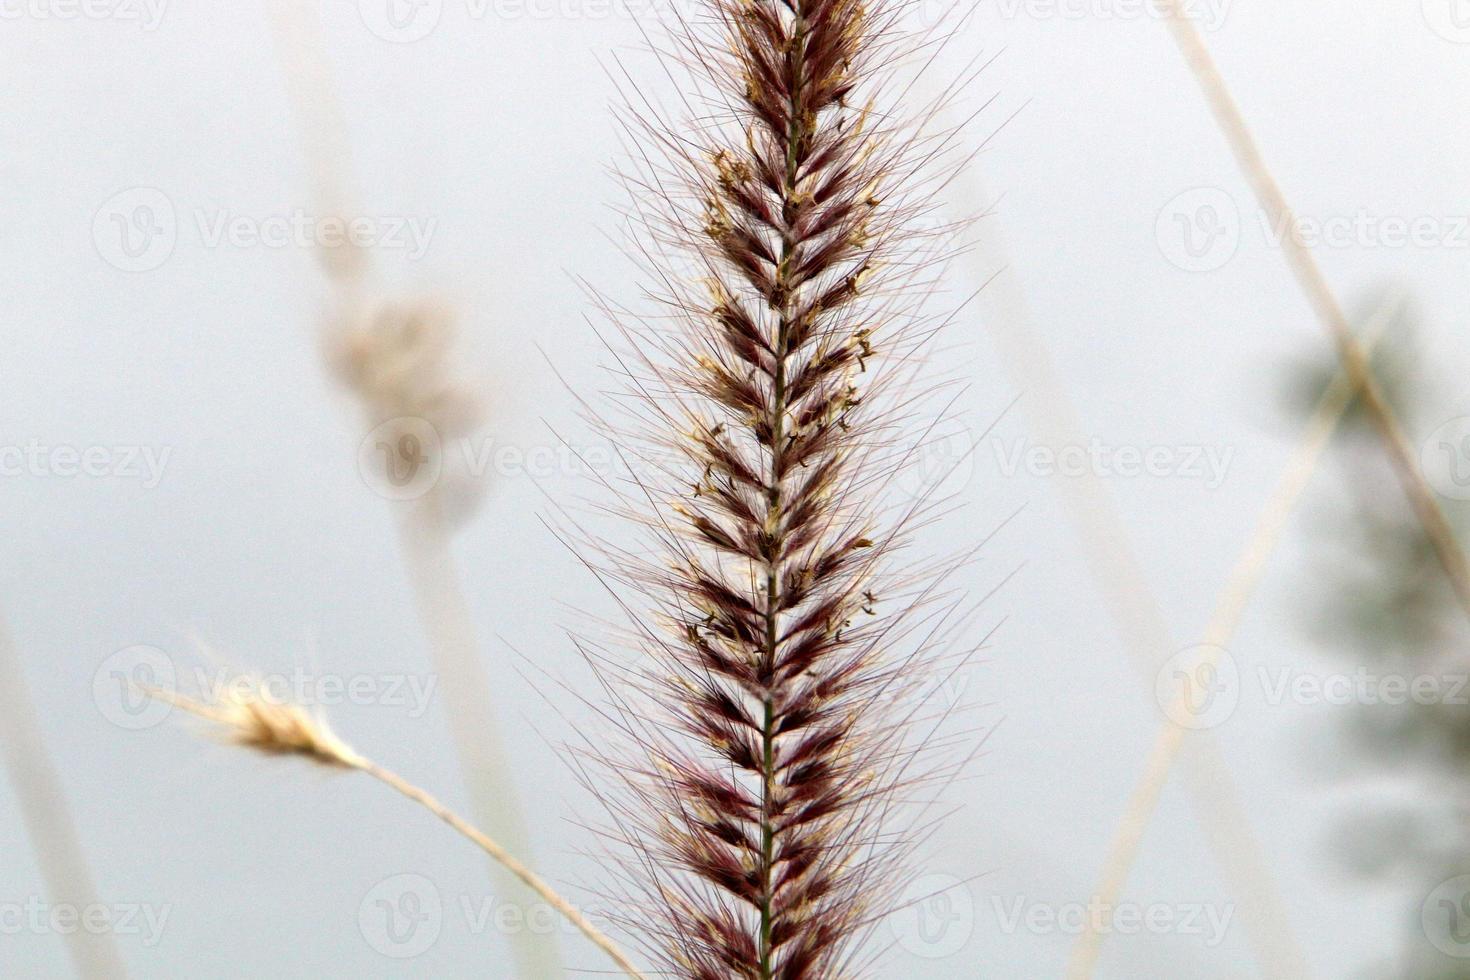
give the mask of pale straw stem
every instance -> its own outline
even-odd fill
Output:
[[[414,513],[397,514],[402,555],[420,619],[429,639],[429,648],[463,780],[475,817],[521,853],[530,853],[529,838],[497,727],[490,679],[481,662],[474,626],[449,549],[450,534],[436,499],[418,500]],[[347,216],[351,197],[346,178],[350,147],[345,114],[325,53],[321,27],[314,5],[288,0],[274,0],[270,6],[273,26],[318,206],[328,214]],[[322,265],[333,287],[338,317],[352,323],[369,311],[370,257],[365,250],[349,244],[321,252]],[[510,938],[520,974],[529,980],[562,975],[555,937],[537,935],[525,929]],[[521,887],[498,873],[495,880],[516,891]]]
[[[1318,401],[1298,446],[1276,488],[1260,514],[1255,531],[1237,559],[1205,631],[1198,670],[1210,670],[1218,661],[1218,652],[1231,641],[1261,581],[1266,566],[1339,423],[1353,399],[1355,387],[1347,371],[1339,371]],[[1159,730],[1145,767],[1114,836],[1096,895],[1103,910],[1116,907],[1173,765],[1184,746],[1190,730],[1169,720]],[[1067,975],[1073,980],[1091,977],[1096,967],[1105,931],[1088,925],[1073,948]],[[1401,301],[1393,298],[1376,312],[1364,331],[1370,348],[1397,312]],[[1185,689],[1166,717],[1176,717],[1190,691]],[[1289,974],[1273,971],[1270,975],[1284,980],[1306,975],[1303,971]]]
[[[1299,285],[1335,345],[1342,364],[1377,429],[1408,500],[1426,534],[1462,608],[1470,615],[1470,567],[1437,498],[1420,470],[1411,443],[1372,373],[1367,354],[1354,335],[1349,320],[1312,252],[1295,233],[1296,218],[1196,26],[1186,16],[1178,0],[1161,0],[1171,32],[1200,86],[1212,112],[1269,222],[1284,232],[1280,237],[1283,253]]]
[[[456,814],[426,791],[410,783],[397,774],[365,759],[358,761],[357,767],[426,809],[477,846],[563,915],[590,941],[609,956],[627,976],[641,980],[647,979],[613,940],[599,930],[572,904],[553,889],[546,881],[504,849],[501,845]]]
[[[0,747],[16,798],[17,805],[52,903],[68,903],[80,910],[100,904],[86,855],[66,800],[65,792],[48,749],[39,717],[24,677],[23,667],[4,624],[0,623],[0,690]],[[118,980],[127,976],[112,931],[75,929],[65,934],[67,949],[78,975],[89,980]]]
[[[324,765],[352,769],[368,774],[425,808],[481,849],[495,862],[569,920],[593,943],[610,956],[624,973],[639,980],[644,979],[622,950],[551,886],[486,833],[472,825],[425,790],[363,756],[336,736],[322,719],[298,705],[268,700],[255,685],[238,683],[215,689],[213,702],[200,701],[165,689],[145,688],[142,692],[215,724],[235,744],[271,755],[292,753]]]
[[[1272,976],[1288,976],[1302,961],[1271,872],[1238,795],[1231,773],[1212,736],[1203,731],[1194,742],[1198,764],[1183,771],[1185,786],[1206,842],[1240,907],[1241,916],[1261,971]],[[1096,473],[1086,470],[1080,477],[1055,481],[1065,513],[1079,538],[1086,569],[1102,596],[1118,637],[1148,689],[1151,705],[1156,671],[1174,647],[1169,630],[1110,492]],[[1036,331],[1023,293],[1012,270],[1003,268],[986,287],[999,309],[989,331],[1015,384],[1029,393],[1022,403],[1036,438],[1049,445],[1081,445],[1085,440],[1078,411],[1050,356],[1044,337]],[[1004,266],[1004,249],[994,221],[986,221],[987,234],[978,242],[976,257],[984,269]]]

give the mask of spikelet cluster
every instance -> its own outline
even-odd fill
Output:
[[[418,503],[434,505],[424,513],[442,519],[460,520],[477,504],[479,487],[464,469],[463,455],[449,451],[456,441],[469,436],[483,423],[484,405],[460,368],[458,335],[453,314],[443,305],[429,301],[368,304],[350,303],[324,333],[324,357],[331,371],[358,400],[378,451],[372,465],[383,467],[383,478],[394,485],[423,471],[436,475],[431,490]]]
[[[423,418],[445,435],[473,429],[481,414],[473,393],[455,369],[456,337],[454,318],[444,306],[431,302],[382,303],[368,312],[349,315],[326,332],[326,359],[338,377],[362,403],[373,425],[399,417]]]
[[[953,230],[924,224],[950,133],[932,137],[880,105],[896,64],[923,44],[899,30],[899,9],[853,0],[705,0],[702,16],[678,21],[669,58],[690,70],[692,85],[677,119],[639,98],[626,120],[640,150],[626,170],[637,256],[656,278],[656,311],[645,315],[606,305],[629,350],[618,362],[630,382],[630,416],[607,423],[623,452],[640,456],[625,510],[651,534],[651,548],[603,549],[603,574],[626,607],[635,588],[653,610],[634,610],[634,666],[624,667],[594,643],[584,648],[609,677],[624,746],[596,754],[625,781],[618,792],[591,780],[613,814],[612,838],[632,847],[618,884],[642,904],[628,920],[669,975],[700,980],[808,980],[861,974],[867,935],[901,883],[906,828],[893,820],[918,758],[913,691],[933,678],[925,637],[942,632],[944,615],[925,620],[937,592],[894,573],[893,555],[923,502],[884,497],[894,473],[914,453],[913,418],[903,415],[910,366],[938,323],[918,310],[953,242]]]
[[[302,706],[270,696],[256,678],[244,674],[229,683],[221,683],[204,699],[197,700],[183,695],[160,691],[147,692],[215,725],[219,734],[230,743],[271,755],[297,755],[333,767],[357,768],[363,763],[361,757],[336,735],[324,721]]]

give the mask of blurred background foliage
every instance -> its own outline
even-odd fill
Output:
[[[1356,399],[1344,414],[1326,467],[1344,492],[1338,504],[1304,510],[1311,550],[1307,568],[1299,569],[1309,599],[1300,611],[1303,628],[1313,642],[1341,657],[1343,671],[1377,677],[1430,678],[1443,698],[1361,699],[1327,736],[1335,747],[1326,767],[1339,779],[1394,783],[1393,803],[1370,791],[1334,830],[1331,850],[1346,867],[1367,881],[1403,888],[1416,898],[1404,911],[1404,943],[1394,974],[1415,980],[1467,980],[1470,976],[1470,878],[1460,887],[1441,888],[1447,880],[1470,873],[1470,709],[1465,705],[1470,629],[1422,528],[1408,506],[1368,413]],[[1374,372],[1407,429],[1422,436],[1441,421],[1432,414],[1453,379],[1445,366],[1424,355],[1420,342],[1424,330],[1412,301],[1401,302],[1373,351]],[[1325,350],[1321,358],[1301,360],[1290,368],[1287,400],[1294,417],[1305,418],[1338,370],[1337,358]],[[1470,514],[1462,501],[1442,500],[1462,547],[1470,538]]]

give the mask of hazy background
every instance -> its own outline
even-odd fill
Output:
[[[311,178],[265,4],[167,4],[159,15],[52,0],[0,1],[0,237],[0,447],[101,447],[119,465],[132,446],[167,460],[161,475],[72,476],[28,466],[0,478],[0,597],[105,902],[167,914],[161,932],[118,935],[133,977],[508,976],[504,936],[463,913],[492,898],[478,857],[452,833],[371,782],[214,746],[172,722],[136,728],[109,681],[138,644],[163,650],[191,688],[202,640],[241,668],[425,681],[430,669],[396,548],[393,514],[358,474],[358,414],[322,372],[314,329],[330,298],[310,247],[208,239],[221,213],[256,227],[313,205]],[[953,478],[966,506],[930,543],[976,540],[1024,505],[964,575],[977,596],[1022,569],[986,606],[1000,632],[959,693],[994,732],[925,858],[950,903],[896,918],[883,977],[1059,977],[1075,935],[1062,926],[1010,925],[1012,909],[1061,911],[1093,893],[1106,848],[1161,721],[1063,503],[1072,478],[1010,463],[1016,450],[1049,442],[1033,426],[1055,394],[1007,349],[1046,355],[1088,438],[1111,447],[1202,451],[1229,461],[1221,477],[1092,472],[1116,511],[1171,638],[1153,663],[1197,641],[1227,572],[1291,453],[1301,421],[1285,407],[1291,365],[1326,347],[1164,27],[1148,8],[1116,0],[1066,4],[986,0],[943,61],[954,72],[978,52],[996,58],[962,102],[996,100],[974,128],[976,143],[1019,110],[949,196],[957,214],[988,209],[980,248],[951,278],[957,296],[1010,269],[957,323],[945,370],[972,379],[961,406],[974,437],[998,423]],[[324,49],[348,118],[351,180],[362,214],[432,228],[421,255],[384,243],[380,271],[396,290],[446,295],[462,312],[470,368],[485,380],[493,445],[529,451],[585,438],[563,383],[594,400],[607,382],[574,275],[633,297],[615,237],[611,57],[638,47],[647,5],[427,6],[408,37],[384,29],[381,4],[321,3]],[[1298,211],[1316,219],[1430,219],[1434,242],[1396,246],[1357,231],[1316,251],[1340,296],[1358,306],[1389,282],[1413,294],[1424,358],[1448,378],[1414,440],[1468,412],[1470,273],[1470,14],[1443,0],[1392,4],[1222,0],[1193,8]],[[1241,675],[1233,714],[1213,730],[1314,976],[1393,977],[1419,934],[1420,882],[1362,881],[1344,869],[1337,824],[1367,801],[1404,792],[1392,779],[1340,778],[1341,706],[1270,702],[1259,669],[1323,675],[1352,668],[1303,622],[1319,598],[1312,516],[1341,502],[1344,472],[1328,460],[1230,649]],[[537,689],[523,673],[588,681],[564,629],[607,602],[539,517],[588,487],[558,466],[533,478],[504,454],[482,506],[456,543],[544,871],[570,888],[589,874],[575,813],[592,809],[554,751],[586,711]],[[1108,937],[1100,977],[1258,977],[1239,914],[1177,777],[1169,783],[1123,897],[1135,906],[1234,914],[1220,944],[1188,931]],[[334,725],[365,752],[461,804],[460,782],[437,700],[421,713],[383,699],[331,707]],[[396,898],[405,873],[442,901],[432,946],[398,959],[371,925],[376,897]],[[45,895],[8,788],[0,785],[0,904]],[[0,934],[0,962],[9,976],[68,976],[64,938],[47,929]],[[116,217],[174,231],[172,249],[125,253]],[[562,933],[569,965],[604,970],[591,947]],[[667,82],[635,57],[635,82],[653,91]],[[1184,230],[1223,249],[1191,255]]]

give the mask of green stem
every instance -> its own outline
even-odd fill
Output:
[[[775,354],[775,370],[770,425],[771,474],[768,489],[767,527],[777,539],[772,542],[766,581],[766,632],[763,669],[769,678],[774,669],[779,639],[778,613],[780,576],[785,552],[777,534],[783,505],[781,479],[787,405],[787,363],[790,355],[791,303],[786,287],[796,246],[788,229],[783,235],[781,258],[776,277],[776,295],[782,305]],[[775,793],[775,706],[773,692],[766,691],[762,728],[761,882],[759,961],[759,980],[770,980],[773,976],[773,887],[775,856],[775,831],[772,816]],[[800,6],[796,15],[786,152],[786,179],[783,191],[783,215],[789,217],[794,211],[800,146],[804,135],[801,99],[805,24]]]

